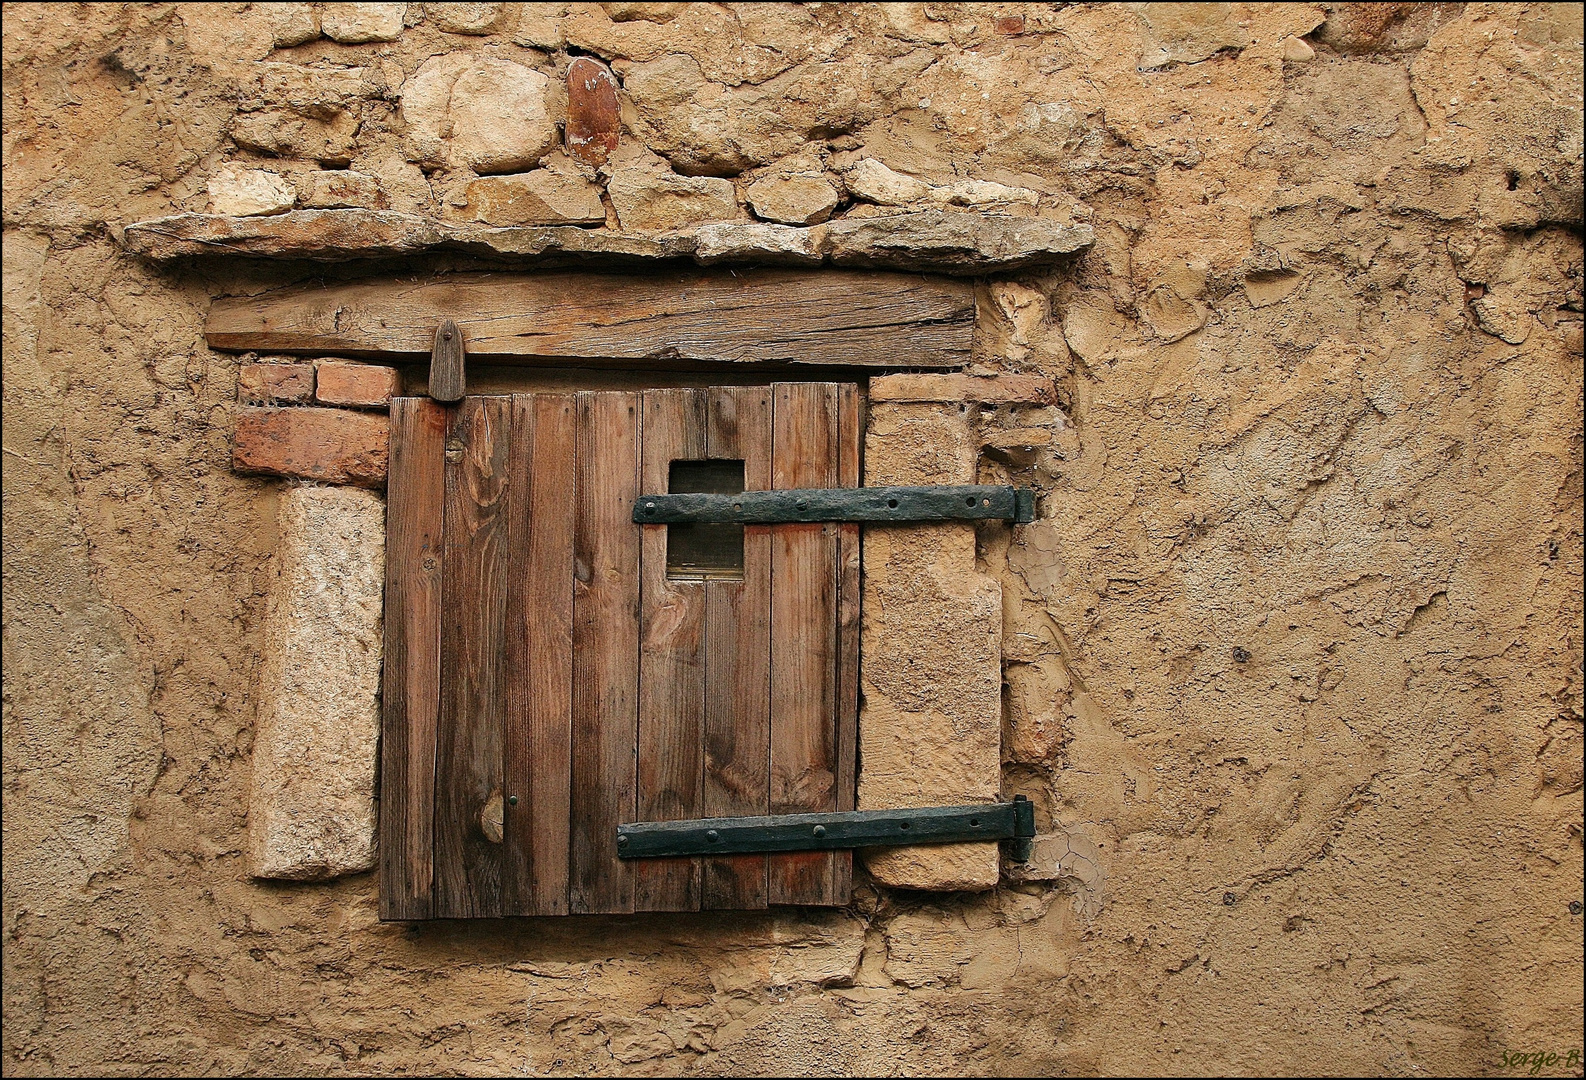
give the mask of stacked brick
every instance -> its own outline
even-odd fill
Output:
[[[233,466],[237,471],[368,487],[384,487],[389,456],[389,401],[400,389],[400,373],[389,367],[328,359],[309,362],[292,361],[243,363],[238,374],[239,409],[233,445]]]

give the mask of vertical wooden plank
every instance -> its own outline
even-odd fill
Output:
[[[447,592],[442,614],[441,665],[443,676],[436,770],[434,917],[497,916],[500,912],[503,853],[501,843],[502,728],[505,710],[504,689],[506,580],[509,489],[507,470],[511,422],[510,401],[501,397],[467,398],[454,410],[446,448],[445,489],[446,534],[443,561]]]
[[[836,679],[839,528],[838,524],[783,524],[772,528],[771,711],[770,722],[771,773],[770,812],[774,814],[836,809],[835,720],[838,708]],[[839,470],[837,389],[830,383],[773,384],[773,489],[835,487]],[[851,852],[784,853],[769,857],[769,900],[775,904],[835,904],[838,861],[851,861]]]
[[[634,898],[632,869],[616,856],[616,825],[636,818],[636,785],[640,532],[632,521],[632,504],[638,493],[641,418],[639,394],[624,392],[582,392],[577,395],[578,433],[575,506],[573,756],[571,801],[570,910],[577,913],[632,912]]]
[[[701,817],[705,680],[704,631],[704,582],[667,580],[667,525],[629,526],[642,531],[637,820],[647,821],[687,819]],[[698,460],[706,457],[705,395],[701,390],[647,390],[643,395],[641,493],[667,493],[673,460]],[[697,910],[700,905],[701,859],[647,859],[635,864],[635,911]]]
[[[429,918],[431,910],[435,750],[440,687],[440,624],[442,577],[445,409],[421,398],[395,398],[391,404],[391,452],[388,481],[380,831],[380,917],[395,920]]]
[[[861,526],[857,523],[843,523],[838,526],[838,630],[836,668],[837,692],[836,737],[836,810],[843,811],[855,810],[856,792],[860,608]],[[861,477],[860,464],[863,424],[861,398],[855,385],[847,382],[837,387],[838,421],[838,487],[859,487]],[[835,860],[833,884],[834,903],[845,904],[851,893],[851,857]]]
[[[512,499],[509,568],[507,655],[507,709],[504,768],[506,865],[503,886],[503,914],[550,915],[568,912],[571,755],[574,488],[577,447],[575,398],[571,395],[514,395],[511,470]]]
[[[744,580],[706,582],[706,657],[704,817],[762,815],[769,812],[771,567],[771,526],[746,526],[744,540]],[[767,490],[771,488],[772,401],[769,387],[727,387],[708,390],[707,451],[712,458],[744,460],[744,490]],[[705,859],[702,904],[706,909],[758,909],[767,907],[767,858],[763,854]]]

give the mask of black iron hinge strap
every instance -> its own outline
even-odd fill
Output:
[[[701,523],[771,524],[840,521],[884,523],[990,519],[1027,523],[1034,520],[1034,493],[1028,489],[989,485],[796,489],[719,494],[692,493],[641,495],[634,504],[633,521],[640,524]]]
[[[977,841],[1012,840],[1012,857],[1026,861],[1035,831],[1033,804],[1020,795],[1014,801],[975,805],[703,819],[620,824],[617,837],[619,858],[634,858],[805,851]]]

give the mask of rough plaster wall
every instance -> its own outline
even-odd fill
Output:
[[[483,36],[442,33],[440,5],[408,5],[400,41],[278,48],[263,4],[7,6],[4,63],[5,328],[4,1069],[9,1074],[181,1071],[1014,1072],[1493,1072],[1507,1050],[1580,1046],[1582,823],[1581,14],[1571,5],[1083,5],[691,6],[669,21],[651,5],[572,5],[567,18],[505,5]],[[1066,411],[997,409],[982,416],[983,474],[1039,485],[1042,519],[1017,541],[983,530],[982,569],[1002,581],[1007,692],[1005,790],[1027,792],[1069,841],[1064,876],[957,898],[868,891],[845,913],[391,926],[376,923],[372,874],[327,884],[259,885],[245,876],[246,793],[277,487],[227,469],[236,361],[204,350],[199,331],[210,296],[301,278],[299,269],[159,273],[117,252],[117,225],[204,205],[206,180],[230,161],[295,173],[316,163],[240,153],[229,140],[239,59],[361,66],[353,166],[381,177],[394,207],[435,214],[466,173],[424,174],[404,159],[393,98],[429,55],[468,49],[553,66],[565,39],[654,92],[624,105],[634,131],[678,169],[752,179],[870,156],[936,185],[969,177],[1087,202],[1099,245],[1071,269],[987,286],[985,366],[1058,377]]]

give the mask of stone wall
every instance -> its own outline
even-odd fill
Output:
[[[419,4],[7,5],[4,35],[4,1069],[8,1075],[122,1072],[1486,1072],[1512,1052],[1580,1047],[1582,1032],[1582,23],[1572,4],[765,5]],[[985,648],[1000,651],[1001,791],[1035,799],[1043,835],[1036,862],[978,893],[896,889],[880,863],[842,912],[380,925],[372,873],[293,884],[256,882],[247,859],[255,744],[270,738],[269,601],[298,493],[232,469],[241,364],[203,346],[202,321],[213,297],[362,272],[405,276],[548,257],[900,262],[982,275],[976,373],[1039,377],[1052,400],[872,387],[871,464],[904,471],[926,460],[1039,490],[1037,523],[957,532],[866,583],[866,646],[948,664],[982,648],[911,606],[932,589],[960,606],[1001,604]],[[604,60],[618,83],[618,146],[596,167],[563,151],[572,57]],[[866,709],[952,729],[915,686],[866,683]],[[984,711],[995,687],[974,685],[952,707]],[[211,249],[281,258],[193,257]]]

